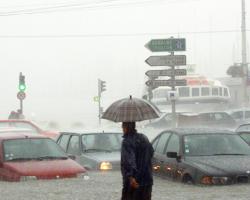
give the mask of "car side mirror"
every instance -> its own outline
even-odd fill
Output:
[[[177,160],[178,156],[177,152],[167,152],[167,157],[170,158],[176,158]]]
[[[69,158],[73,160],[76,160],[76,156],[74,155],[68,155]]]

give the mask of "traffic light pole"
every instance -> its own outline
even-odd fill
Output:
[[[17,99],[18,98],[20,102],[20,106],[19,113],[22,114],[23,114],[23,100],[24,100],[26,96],[25,91],[26,90],[25,77],[22,73],[23,72],[20,72],[19,77],[19,85],[18,87],[19,91],[17,95]]]
[[[101,125],[101,81],[102,80],[98,79],[98,113],[99,125]]]
[[[101,125],[101,81],[102,80],[98,79],[98,115],[99,125]]]
[[[20,100],[20,114],[23,114],[23,100]]]
[[[98,116],[99,120],[99,125],[101,125],[101,117],[103,112],[103,108],[101,106],[101,96],[102,92],[106,91],[106,81],[104,81],[100,79],[98,79],[98,108],[99,112]]]

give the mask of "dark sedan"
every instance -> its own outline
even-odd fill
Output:
[[[74,156],[76,161],[87,169],[90,170],[101,170],[103,171],[119,169],[120,167],[120,154],[122,137],[122,133],[100,132],[76,133],[64,132],[58,137],[57,142],[65,151],[69,156]]]
[[[246,183],[250,181],[250,149],[246,142],[238,135],[232,132],[219,130],[201,129],[176,129],[174,130],[164,131],[157,136],[152,142],[155,152],[153,160],[153,169],[155,175],[186,183],[190,183],[208,185],[226,185],[236,183]]]

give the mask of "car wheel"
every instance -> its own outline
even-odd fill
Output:
[[[194,182],[192,178],[189,174],[187,174],[183,176],[182,182],[185,184],[194,184]]]

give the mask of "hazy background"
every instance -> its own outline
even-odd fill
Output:
[[[240,62],[240,33],[241,19],[241,0],[157,0],[153,1],[139,0],[105,0],[93,1],[77,0],[35,0],[1,0],[0,5],[0,64],[1,68],[0,89],[1,93],[0,110],[0,118],[6,118],[11,110],[18,108],[19,103],[16,97],[19,71],[26,75],[27,98],[24,102],[24,112],[27,117],[38,121],[51,120],[66,124],[76,121],[81,121],[87,124],[95,124],[97,119],[97,105],[92,98],[97,95],[97,78],[107,81],[107,90],[103,95],[103,104],[105,109],[113,101],[131,94],[138,97],[142,94],[145,78],[144,73],[151,68],[143,62],[147,57],[154,54],[143,47],[151,38],[186,37],[187,49],[185,53],[189,64],[195,64],[197,72],[212,78],[226,76],[226,69],[234,62]],[[39,8],[50,6],[65,5],[78,3],[87,4],[81,7],[68,7],[71,9],[61,9],[56,12],[31,13],[20,15],[8,15],[13,11],[18,14],[20,10]],[[248,14],[250,11],[250,4],[247,0],[246,5]],[[250,15],[247,14],[247,27],[249,27]],[[103,4],[96,4],[92,2],[103,2]],[[248,39],[250,36],[249,32],[247,32]]]

